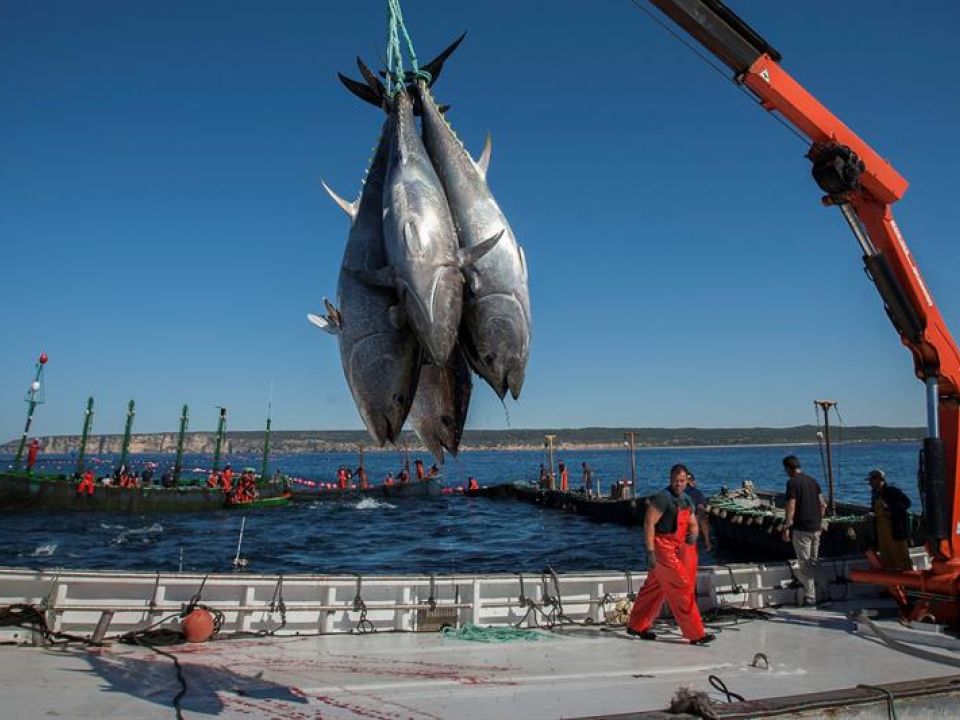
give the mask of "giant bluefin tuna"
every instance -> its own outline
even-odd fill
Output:
[[[325,189],[352,220],[339,276],[337,293],[339,309],[326,302],[326,316],[307,315],[311,322],[338,337],[342,364],[347,382],[361,416],[371,436],[381,447],[386,442],[395,443],[410,409],[416,390],[421,358],[420,348],[409,330],[392,322],[390,312],[398,303],[396,292],[390,288],[369,285],[361,279],[364,273],[382,268],[388,262],[384,248],[382,215],[384,182],[392,137],[392,118],[387,118],[359,198],[351,203],[340,198],[324,183]]]
[[[469,366],[459,347],[455,347],[447,364],[443,367],[427,364],[422,365],[416,396],[409,415],[410,424],[427,449],[442,463],[444,448],[456,457],[466,420],[472,388],[472,380]]]
[[[365,279],[394,287],[399,295],[406,318],[413,329],[428,361],[438,366],[445,365],[456,343],[461,316],[463,285],[462,269],[470,266],[497,244],[499,233],[477,245],[460,249],[443,189],[417,130],[411,100],[404,88],[391,99],[392,134],[383,197],[383,222],[384,244],[388,265]],[[405,321],[396,311],[392,316],[397,327]]]
[[[474,161],[440,112],[427,86],[420,81],[417,86],[422,116],[422,131],[424,144],[443,186],[453,218],[461,249],[468,250],[477,247],[493,234],[503,232],[500,240],[491,251],[464,271],[466,279],[461,344],[473,369],[484,378],[502,399],[509,388],[514,400],[520,395],[531,342],[531,320],[527,267],[524,254],[485,180],[490,154],[489,136],[479,163]]]

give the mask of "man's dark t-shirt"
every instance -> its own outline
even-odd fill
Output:
[[[704,493],[694,486],[688,485],[684,491],[690,498],[695,508],[699,508],[706,505],[707,501]]]
[[[654,527],[656,535],[672,534],[676,532],[678,511],[683,508],[694,509],[690,497],[683,493],[677,498],[668,488],[648,498],[649,505],[663,514]]]
[[[811,532],[821,530],[822,512],[820,501],[821,488],[815,479],[803,473],[798,473],[788,480],[786,487],[786,499],[796,501],[793,523],[793,529],[800,531]]]

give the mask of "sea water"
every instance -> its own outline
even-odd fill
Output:
[[[548,565],[560,572],[633,568],[644,565],[642,528],[595,522],[586,518],[510,500],[467,498],[455,493],[433,498],[358,498],[318,501],[257,510],[151,515],[35,511],[4,514],[0,526],[1,565],[41,568],[108,569],[174,572],[181,569],[199,572],[231,572],[242,518],[246,518],[241,554],[249,562],[246,571],[262,573],[371,574],[513,572],[540,572]],[[828,491],[819,446],[779,446],[637,449],[636,454],[637,494],[645,495],[665,487],[671,464],[685,462],[707,495],[724,485],[733,488],[750,479],[759,488],[782,490],[785,480],[781,462],[786,454],[795,454]],[[834,446],[836,499],[867,504],[871,493],[864,478],[872,468],[884,468],[889,481],[904,490],[918,508],[916,483],[917,443],[865,443]],[[448,487],[462,487],[472,474],[483,486],[520,480],[535,481],[545,453],[539,451],[472,451],[446,461],[441,481]],[[581,463],[587,461],[605,494],[613,482],[630,476],[630,457],[626,450],[555,450],[555,461],[563,460],[569,469],[571,490],[581,487]],[[269,470],[317,481],[333,483],[339,466],[354,467],[359,463],[355,454],[317,453],[271,456]],[[372,482],[380,483],[388,471],[398,474],[405,458],[396,452],[366,452],[365,463]],[[156,478],[173,463],[173,455],[131,455],[135,470],[156,462]],[[38,471],[73,473],[75,457],[42,457]],[[210,457],[187,456],[184,463],[201,482],[211,463]],[[231,455],[223,459],[239,471],[248,465],[260,469],[261,458]],[[98,475],[108,475],[116,456],[87,458]],[[10,456],[0,458],[0,467],[9,467]],[[702,551],[702,563],[713,559]],[[421,456],[428,468],[433,459]]]

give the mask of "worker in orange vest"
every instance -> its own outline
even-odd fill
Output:
[[[644,525],[647,555],[650,569],[646,580],[633,605],[628,622],[627,634],[653,641],[657,635],[650,629],[665,600],[672,612],[684,637],[692,644],[705,645],[714,640],[716,636],[706,633],[696,602],[696,546],[698,531],[692,501],[684,492],[689,474],[685,466],[678,464],[671,468],[669,487],[649,499]]]
[[[89,496],[93,495],[95,486],[93,472],[88,469],[82,474],[81,479],[77,486],[76,490],[78,496],[85,493]]]
[[[348,472],[345,467],[341,466],[337,472],[337,486],[339,490],[346,490],[348,486]]]
[[[230,464],[227,464],[224,469],[222,476],[222,482],[225,489],[231,488],[233,485],[233,477],[234,473]]]
[[[416,477],[417,481],[421,481],[424,479],[425,475],[422,459],[417,459],[414,461],[415,467]]]
[[[468,478],[468,484],[467,489],[472,491],[479,490],[479,484],[477,480],[473,475]]]
[[[217,488],[220,484],[220,479],[219,474],[216,470],[212,471],[208,477],[207,484],[208,488]]]
[[[32,472],[34,466],[36,462],[40,448],[40,443],[36,438],[32,438],[28,446],[27,461],[26,463],[28,472]]]
[[[560,488],[561,492],[567,492],[569,488],[569,474],[564,462],[559,460],[558,467],[560,475]]]

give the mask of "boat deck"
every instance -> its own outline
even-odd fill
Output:
[[[708,692],[722,718],[735,709],[707,681],[714,674],[731,690],[749,700],[764,699],[958,675],[958,651],[926,648],[946,660],[938,663],[889,648],[874,637],[860,634],[846,614],[854,605],[838,605],[827,609],[771,609],[769,618],[721,624],[717,640],[709,647],[691,647],[670,631],[654,642],[630,638],[621,630],[584,626],[561,626],[537,640],[490,644],[459,640],[436,633],[379,632],[366,635],[273,636],[164,648],[179,660],[188,689],[180,704],[185,717],[312,719],[363,718],[569,718],[642,713],[666,708],[679,686]],[[173,699],[179,689],[172,660],[144,647],[114,645],[103,648],[0,647],[0,691],[4,699],[3,717],[12,719],[63,716],[74,718],[174,718]],[[897,699],[898,717],[955,717],[960,677],[949,679],[955,693],[940,706],[915,706]],[[859,694],[872,700],[851,717],[886,717],[886,698],[880,690],[860,690]],[[771,667],[751,666],[757,653],[764,653]]]

